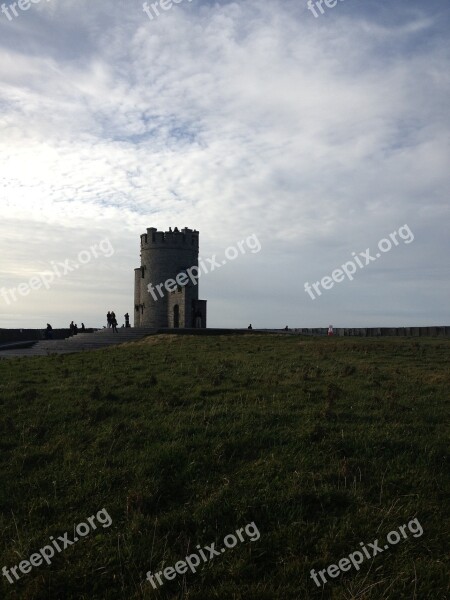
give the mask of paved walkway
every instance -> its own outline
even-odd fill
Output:
[[[33,356],[47,356],[51,354],[66,354],[97,349],[124,343],[140,339],[149,335],[155,334],[158,330],[153,328],[122,328],[117,330],[117,333],[113,333],[111,329],[104,329],[91,333],[78,333],[78,335],[61,340],[44,340],[36,342],[31,348],[13,349],[0,351],[0,358],[30,357]]]
[[[190,329],[186,328],[174,329],[165,328],[161,329],[143,327],[141,328],[120,328],[117,333],[113,333],[111,329],[104,329],[91,333],[78,333],[78,335],[61,340],[46,340],[38,341],[30,348],[13,348],[6,350],[0,350],[0,358],[7,358],[41,356],[47,356],[53,354],[66,354],[99,349],[141,339],[150,335],[160,334],[183,335],[199,335],[203,336],[216,335],[283,334],[293,334],[292,331],[277,330],[219,329]]]

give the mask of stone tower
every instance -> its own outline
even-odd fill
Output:
[[[183,328],[206,327],[206,300],[198,300],[198,275],[199,231],[184,228],[180,231],[176,228],[167,232],[163,232],[151,227],[141,237],[141,266],[135,270],[135,298],[134,327],[171,328]]]

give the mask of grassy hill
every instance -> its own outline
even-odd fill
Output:
[[[0,597],[8,599],[175,599],[204,600],[392,599],[443,600],[448,597],[448,466],[447,462],[450,375],[448,339],[336,339],[257,334],[213,337],[154,336],[137,343],[102,351],[66,356],[0,361],[0,459],[1,565],[11,569],[66,532],[72,541],[77,534],[73,527],[104,509],[113,522],[100,525],[45,563],[25,574],[18,570],[19,580],[1,577]],[[152,587],[145,572],[159,573],[214,542],[220,551],[225,537],[239,530],[244,539],[195,569]],[[311,569],[324,570],[377,539],[383,551],[333,578],[326,572],[319,588],[310,575]],[[415,520],[415,533],[404,527],[401,541],[386,548],[386,535]],[[241,531],[251,523],[252,536]]]

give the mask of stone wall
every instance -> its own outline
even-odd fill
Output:
[[[378,337],[387,336],[402,336],[425,337],[435,337],[450,336],[450,326],[432,326],[428,327],[413,327],[391,328],[334,328],[334,336]],[[309,335],[327,335],[328,328],[298,328],[291,330],[292,332]]]
[[[45,338],[44,329],[0,329],[0,345],[5,344],[23,341],[27,341],[40,340]],[[53,329],[53,339],[64,339],[70,336],[70,329]]]

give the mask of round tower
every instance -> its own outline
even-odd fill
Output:
[[[184,228],[180,231],[176,228],[167,232],[163,232],[151,227],[141,237],[141,266],[135,270],[135,327],[165,328],[170,327],[195,327],[195,320],[202,311],[203,302],[198,300],[198,284],[195,276],[198,272],[199,231]],[[181,275],[193,267],[191,277]],[[206,326],[206,305],[204,315],[201,327]]]

